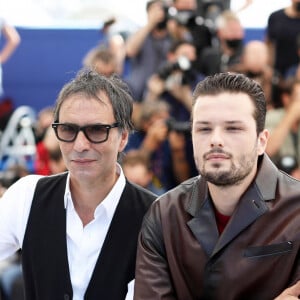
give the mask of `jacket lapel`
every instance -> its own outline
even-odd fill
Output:
[[[237,236],[245,229],[268,210],[268,208],[264,200],[258,190],[256,184],[252,184],[250,188],[246,192],[241,199],[235,211],[220,237],[213,251],[213,256],[224,247]]]
[[[197,240],[201,245],[208,256],[210,256],[218,240],[219,236],[214,214],[213,205],[209,199],[206,181],[199,177],[200,179],[195,182],[191,199],[187,208],[187,212],[193,216],[193,218],[187,222],[187,224]]]
[[[213,251],[216,244],[218,240],[219,235],[212,206],[208,198],[204,203],[198,215],[190,220],[187,224],[193,233],[195,237],[201,245],[208,256],[210,256]]]
[[[277,181],[277,169],[266,154],[259,159],[261,160],[256,180],[248,189],[242,197],[235,211],[221,236],[219,235],[215,219],[215,215],[213,205],[208,193],[207,182],[199,176],[197,182],[195,180],[193,194],[186,210],[193,217],[187,224],[197,240],[201,245],[208,256],[215,255],[244,230],[262,215],[268,211],[268,207],[266,202],[275,198],[275,194]]]

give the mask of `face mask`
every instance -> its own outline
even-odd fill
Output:
[[[225,41],[227,45],[230,49],[235,50],[239,48],[242,44],[242,39],[229,39],[225,40]]]
[[[298,13],[300,12],[300,2],[298,2],[295,4],[295,8]]]

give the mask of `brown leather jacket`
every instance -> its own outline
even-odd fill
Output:
[[[243,299],[262,300],[273,299],[277,296],[286,288],[300,279],[300,182],[279,171],[265,154],[261,159],[257,177],[244,194],[223,233],[219,236],[212,203],[208,193],[207,184],[205,180],[199,176],[191,179],[165,194],[153,203],[145,218],[139,239],[135,286],[135,300],[178,299],[182,300],[197,299],[216,299],[224,300]]]

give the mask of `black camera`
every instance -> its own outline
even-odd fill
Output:
[[[215,21],[218,15],[221,13],[222,9],[219,5],[217,1],[207,4],[207,2],[203,8],[204,10],[203,14],[199,14],[196,10],[178,10],[174,7],[164,7],[165,15],[165,20],[173,19],[180,25],[184,26],[191,30],[193,29],[195,30],[202,26],[207,27],[207,29],[213,32],[215,31]]]
[[[176,62],[174,63],[170,63],[168,62],[165,64],[158,70],[158,74],[161,79],[165,80],[169,77],[171,73],[177,70],[182,71],[187,71],[191,69],[191,62],[184,56],[180,56]]]
[[[168,8],[169,7],[163,6],[164,14],[164,19],[156,25],[156,29],[161,30],[165,30],[167,26],[168,16]]]
[[[196,22],[197,15],[195,10],[178,10],[174,7],[173,6],[163,5],[164,15],[164,20],[159,23],[158,22],[157,28],[160,29],[165,29],[167,25],[167,21],[170,19],[174,19],[178,24],[188,27],[193,26]]]
[[[281,157],[277,163],[278,164],[276,164],[279,169],[287,173],[287,174],[291,174],[293,170],[294,171],[298,166],[298,163],[296,157],[290,155],[286,155],[286,156]]]
[[[166,124],[168,128],[169,131],[175,131],[179,133],[190,134],[191,130],[191,124],[189,121],[183,122],[185,121],[178,121],[173,118],[170,118],[166,120]]]
[[[173,19],[179,24],[188,27],[195,25],[197,20],[197,16],[196,11],[192,10],[178,10],[174,7],[170,7],[167,11],[168,19]]]
[[[194,84],[194,83],[197,78],[197,74],[190,60],[184,56],[180,56],[176,62],[174,63],[167,62],[160,67],[157,72],[158,76],[163,80],[167,80],[170,75],[175,71],[180,71],[182,74],[180,85],[187,85]]]

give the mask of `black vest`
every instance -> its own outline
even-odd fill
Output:
[[[68,265],[66,237],[66,211],[64,207],[64,194],[66,183],[67,173],[46,177],[39,180],[35,191],[22,248],[22,260],[26,300],[63,300],[72,299],[73,295]],[[148,208],[155,198],[153,194],[133,184],[127,182],[118,204],[96,264],[90,281],[83,299],[90,300],[104,299],[115,300],[125,299],[127,292],[127,284],[134,278],[137,240],[142,220]],[[86,262],[82,261],[83,267]]]

